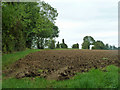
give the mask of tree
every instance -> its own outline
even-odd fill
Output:
[[[58,15],[57,10],[55,8],[51,7],[51,5],[47,3],[46,4],[43,0],[42,3],[40,0],[39,4],[41,8],[40,9],[40,14],[45,17],[49,19],[51,22],[55,23],[56,18]]]
[[[51,49],[55,49],[55,40],[51,40],[50,44],[49,45],[50,50]]]
[[[37,28],[36,24],[38,19],[40,15],[40,7],[38,7],[38,4],[40,3],[32,2],[27,2],[25,6],[25,9],[24,10],[27,14],[27,16],[22,19],[25,19],[24,22],[27,22],[27,27],[25,28],[26,30],[25,29],[26,39],[26,46],[27,48],[31,48],[31,47],[33,43],[33,38],[35,37],[35,33],[32,31],[36,28]]]
[[[113,50],[117,50],[119,48],[115,47],[115,46],[114,44],[113,46]]]
[[[94,38],[90,36],[85,36],[83,39],[83,41],[87,41],[91,44],[89,45],[93,45],[95,42]]]
[[[62,43],[65,44],[64,39],[62,39]]]
[[[65,44],[64,39],[62,39],[62,43],[60,44],[61,48],[68,48],[67,44]]]
[[[114,48],[110,45],[109,48],[111,50]]]
[[[43,1],[41,3],[41,0],[38,4],[38,2],[3,2],[2,5],[2,25],[3,33],[2,31],[3,36],[2,40],[3,42],[2,46],[3,50],[3,52],[7,52],[18,51],[24,50],[27,46],[27,48],[31,48],[32,44],[37,44],[37,47],[41,49],[42,47],[43,49],[46,44],[47,39],[52,39],[59,36],[58,35],[59,31],[57,26],[55,26],[55,21],[58,14],[56,9],[55,9],[48,4]]]
[[[78,44],[73,44],[72,47],[73,48],[79,49],[79,44],[77,43]]]
[[[37,38],[38,36],[37,41],[37,47],[40,49],[44,49],[44,44],[46,43],[44,43],[46,39],[51,39],[51,41],[54,37],[58,37],[58,32],[59,34],[58,27],[54,25],[55,22],[54,21],[58,15],[57,10],[56,10],[48,4],[43,1],[41,2],[40,3],[40,8],[41,6],[40,11],[40,15],[37,21],[36,26],[38,28],[33,29],[33,31],[36,35]]]
[[[60,48],[59,40],[57,44],[56,43],[56,48]]]
[[[97,41],[96,41],[93,47],[93,49],[105,49],[106,48],[103,42],[99,40]]]
[[[83,38],[82,49],[89,49],[90,44],[91,45],[94,45],[95,41],[93,37],[89,36],[86,36]]]
[[[10,3],[3,2],[5,3],[2,3],[2,28],[3,37],[2,39],[3,43],[2,48],[3,46],[3,52],[13,52],[14,50],[17,51],[24,50],[25,48],[25,40],[24,36],[25,36],[24,30],[26,26],[25,22],[26,24],[26,22],[23,21],[23,16],[26,16],[26,12],[25,14],[24,9],[25,4],[19,3],[20,4],[13,2],[15,3],[9,2]]]
[[[53,28],[53,32],[51,37],[54,38],[59,36],[58,33],[59,35],[59,30],[57,26],[54,25]]]
[[[106,51],[107,50],[109,50],[109,45],[107,43],[105,46]]]
[[[120,50],[120,47],[118,47],[118,50]]]
[[[64,44],[62,43],[60,44],[61,48],[68,48],[67,44]]]
[[[90,44],[88,41],[84,41],[82,44],[82,49],[89,49],[90,47],[89,48]]]

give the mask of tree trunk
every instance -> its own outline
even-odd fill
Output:
[[[39,42],[39,38],[38,36],[37,44],[37,48],[40,49],[41,49],[40,46]]]
[[[41,38],[40,41],[40,48],[43,49],[44,49],[44,38]]]

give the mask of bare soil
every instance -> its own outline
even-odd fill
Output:
[[[120,62],[118,58],[118,51],[116,50],[43,50],[45,51],[41,51],[33,53],[30,54],[21,59],[20,59],[10,66],[5,70],[2,72],[6,74],[6,77],[14,77],[20,79],[18,78],[30,77],[34,77],[36,76],[45,78],[49,80],[63,80],[68,79],[72,77],[78,72],[87,72],[92,68],[98,69],[98,68],[104,71],[107,71],[103,69],[109,65],[116,65],[116,66],[120,65]]]

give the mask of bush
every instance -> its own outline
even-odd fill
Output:
[[[61,48],[68,48],[67,44],[65,44],[64,39],[62,39],[62,43],[60,44]]]
[[[93,48],[91,49],[106,49],[106,47],[103,42],[98,40],[99,41],[96,41]]]
[[[55,40],[51,40],[50,44],[49,45],[50,50],[51,49],[55,49]]]
[[[63,43],[60,44],[61,48],[68,48],[67,44]]]
[[[73,44],[72,48],[76,48],[79,49],[79,44],[77,43],[78,44]]]
[[[82,49],[89,49],[90,47],[89,48],[90,44],[88,41],[84,41],[82,44]]]
[[[59,41],[56,45],[56,48],[60,48],[60,46]]]

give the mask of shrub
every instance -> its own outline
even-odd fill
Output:
[[[90,43],[88,41],[84,41],[82,44],[82,49],[89,49]]]
[[[73,44],[72,48],[78,48],[79,50],[79,44],[77,43],[78,44]]]
[[[68,48],[67,44],[63,43],[60,44],[61,48]]]
[[[60,46],[59,41],[56,45],[56,48],[60,48]]]
[[[49,45],[50,50],[51,49],[55,49],[55,40],[51,40],[50,44]]]
[[[65,44],[64,39],[62,39],[62,43],[60,44],[61,48],[68,48],[67,44]]]

